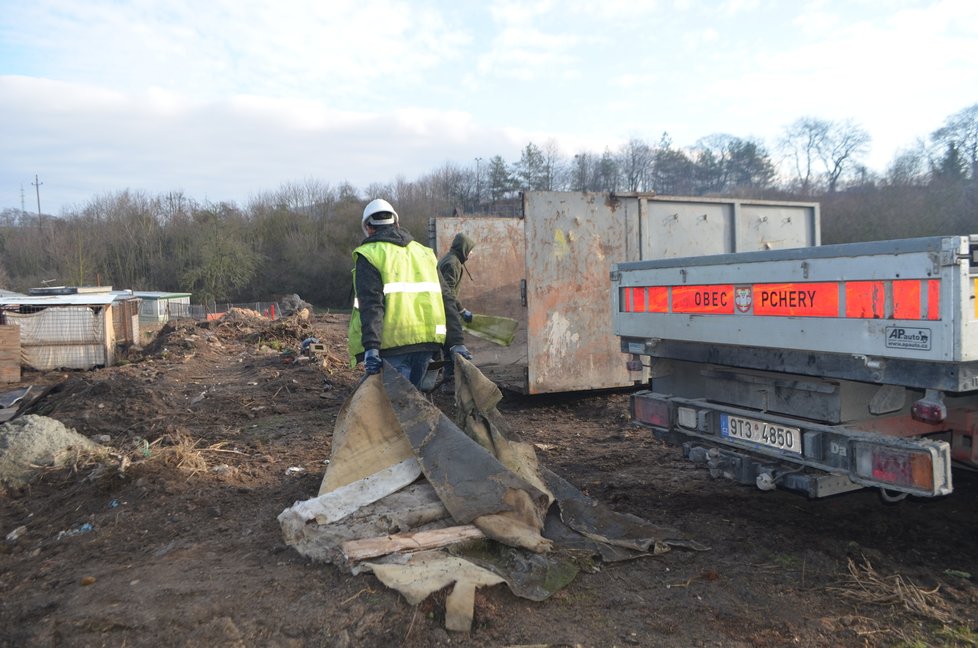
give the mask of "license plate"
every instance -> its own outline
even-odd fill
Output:
[[[739,416],[721,414],[720,419],[721,434],[725,437],[736,439],[797,454],[802,454],[802,443],[801,432],[799,428],[783,426]]]

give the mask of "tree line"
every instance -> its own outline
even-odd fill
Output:
[[[872,141],[859,123],[803,117],[786,128],[772,149],[757,141],[716,133],[688,147],[677,147],[666,133],[655,143],[633,138],[615,151],[564,153],[556,141],[527,144],[512,163],[498,155],[466,165],[449,163],[412,181],[400,179],[359,189],[347,183],[333,185],[317,179],[285,184],[276,190],[259,193],[243,207],[229,202],[199,202],[176,191],[154,196],[128,190],[97,196],[83,206],[55,217],[9,209],[0,212],[0,288],[22,291],[40,285],[111,285],[115,288],[191,292],[195,303],[264,301],[293,292],[319,307],[346,308],[350,305],[351,252],[361,240],[360,215],[364,202],[377,196],[389,199],[399,211],[402,225],[425,243],[429,218],[459,213],[502,214],[522,190],[628,192],[654,192],[661,195],[728,196],[759,199],[820,201],[823,243],[978,232],[978,107],[977,103],[950,116],[929,137],[898,153],[882,174],[870,171],[863,162]]]

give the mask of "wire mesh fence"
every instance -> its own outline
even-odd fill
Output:
[[[217,319],[236,309],[255,313],[272,320],[276,320],[282,317],[282,308],[278,302],[219,303],[201,304],[190,304],[175,302],[168,305],[166,310],[168,319],[184,319],[207,320]]]

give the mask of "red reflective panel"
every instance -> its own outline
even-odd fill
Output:
[[[701,286],[672,286],[672,313],[723,314],[733,314],[734,308],[733,285],[705,285]]]
[[[803,283],[755,284],[753,291],[753,311],[755,315],[780,316],[839,317],[839,287],[837,283],[825,283]]]
[[[646,312],[646,288],[642,287],[636,287],[630,289],[632,292],[632,310],[635,312]]]
[[[846,318],[881,319],[884,315],[884,306],[885,302],[884,285],[883,281],[851,281],[846,283],[845,289],[846,299]]]
[[[921,280],[896,280],[892,282],[893,302],[893,317],[896,319],[908,319],[917,320],[921,319]]]
[[[927,311],[927,320],[940,320],[940,281],[932,279],[927,281],[928,306]]]
[[[664,313],[668,311],[668,297],[669,291],[668,287],[662,286],[653,286],[648,288],[648,312]]]

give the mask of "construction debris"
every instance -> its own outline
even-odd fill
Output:
[[[446,629],[467,632],[472,622],[474,589],[504,582],[515,595],[540,602],[570,583],[596,557],[610,562],[662,553],[673,547],[706,549],[676,531],[605,508],[538,463],[534,448],[508,427],[496,407],[503,394],[469,361],[458,359],[456,386],[456,421],[452,421],[389,365],[381,375],[367,377],[337,415],[330,461],[317,497],[296,503],[278,516],[286,543],[307,557],[331,563],[356,573],[371,571],[386,585],[399,591],[415,605],[432,593],[454,583],[446,604]]]

